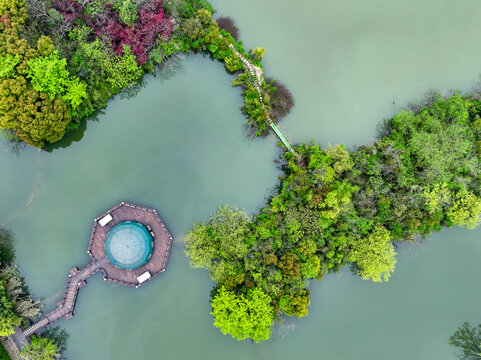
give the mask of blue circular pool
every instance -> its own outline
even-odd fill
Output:
[[[146,263],[149,259],[153,250],[153,240],[148,230],[142,224],[135,222],[130,221],[123,222],[113,227],[109,232],[105,241],[105,249],[108,260],[114,265],[121,269],[128,270],[136,269]]]

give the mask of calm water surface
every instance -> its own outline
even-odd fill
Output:
[[[16,156],[4,145],[0,154],[0,200],[0,224],[9,226],[17,235],[18,261],[34,294],[45,297],[46,310],[52,309],[63,293],[69,268],[88,263],[86,250],[93,218],[123,199],[157,208],[176,237],[167,272],[138,290],[105,284],[97,274],[88,283],[81,291],[73,320],[59,322],[71,333],[67,356],[70,360],[95,359],[293,359],[364,360],[455,359],[446,339],[463,321],[481,322],[481,230],[448,229],[429,237],[423,244],[400,247],[397,269],[388,283],[380,285],[360,280],[346,271],[311,284],[312,302],[308,319],[288,319],[274,330],[273,340],[259,345],[231,340],[213,327],[208,299],[212,283],[204,271],[191,270],[183,253],[183,238],[194,220],[201,220],[222,203],[234,204],[253,213],[264,204],[265,197],[275,186],[279,172],[274,161],[279,155],[273,136],[252,142],[245,137],[239,90],[229,87],[230,77],[220,65],[200,56],[187,58],[180,69],[171,79],[149,78],[144,89],[133,99],[114,99],[96,122],[89,121],[82,140],[50,152],[25,149]],[[267,73],[284,81],[296,96],[297,106],[281,125],[294,141],[316,138],[325,144],[343,142],[350,147],[373,140],[377,124],[432,88],[469,90],[481,69],[481,1],[457,1],[305,0],[299,5],[287,0],[214,0],[218,13],[235,17],[246,47],[265,46],[268,50],[264,60]]]

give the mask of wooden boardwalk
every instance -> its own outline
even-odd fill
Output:
[[[254,65],[241,54],[237,50],[233,44],[228,45],[239,58],[243,63],[249,73],[254,77],[255,81],[255,87],[257,91],[261,105],[263,102],[263,98],[261,90],[261,86],[263,82],[264,77],[261,69]],[[286,135],[282,131],[276,124],[272,118],[270,114],[267,114],[267,124],[271,130],[276,136],[292,154],[296,154],[296,153],[293,147],[290,143]]]
[[[127,202],[123,202],[95,219],[87,251],[92,261],[80,270],[76,267],[71,270],[64,297],[57,304],[57,308],[46,315],[24,330],[17,328],[15,334],[7,338],[10,343],[15,345],[19,351],[27,344],[29,336],[62,318],[69,319],[74,316],[74,309],[80,287],[87,285],[86,280],[96,272],[100,272],[104,279],[119,284],[135,287],[139,287],[144,281],[137,278],[148,271],[151,278],[165,271],[173,238],[159,215],[155,209],[141,207]],[[118,268],[110,263],[105,253],[105,240],[109,231],[116,225],[126,221],[135,221],[144,225],[152,236],[154,247],[153,252],[148,261],[137,269],[125,270]],[[105,215],[110,215],[113,219],[102,227],[99,222]]]
[[[29,336],[35,333],[39,330],[53,323],[62,318],[69,319],[73,317],[73,313],[79,289],[85,285],[86,285],[86,279],[91,276],[102,268],[108,260],[104,258],[99,261],[92,262],[80,270],[76,267],[70,271],[69,280],[64,298],[56,304],[59,306],[54,310],[40,319],[29,327],[23,330],[25,336]]]

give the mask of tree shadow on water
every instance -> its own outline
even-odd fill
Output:
[[[185,56],[184,55],[173,56],[163,61],[154,74],[147,74],[129,88],[124,89],[118,94],[121,100],[135,98],[146,86],[148,81],[145,76],[152,76],[163,81],[169,80],[184,69],[184,64]],[[105,107],[98,110],[92,115],[85,119],[80,120],[79,126],[75,129],[66,133],[62,139],[54,143],[46,143],[42,150],[49,153],[59,149],[64,149],[70,146],[75,142],[79,142],[83,138],[84,134],[87,129],[87,123],[91,121],[99,121],[100,116],[105,113]],[[26,148],[27,144],[9,133],[0,134],[0,140],[4,139],[2,142],[6,144],[7,149],[18,156],[22,150]]]
[[[119,93],[120,99],[124,100],[125,99],[129,99],[133,98],[138,95],[141,91],[141,90],[145,88],[147,81],[146,83],[145,77],[147,76],[144,76],[141,78],[129,87],[128,87],[124,89]]]
[[[50,153],[58,149],[64,149],[70,146],[73,142],[78,142],[82,139],[87,128],[87,121],[93,120],[98,122],[98,114],[94,114],[96,115],[92,116],[87,120],[85,119],[81,120],[78,128],[65,134],[63,138],[58,141],[54,143],[49,143],[45,145],[42,149],[43,150]]]
[[[9,152],[18,156],[20,155],[20,151],[24,149],[26,147],[26,143],[18,138],[13,132],[12,130],[4,129],[0,129],[0,143],[4,143],[5,147]]]
[[[184,65],[184,61],[187,57],[184,55],[174,55],[162,61],[162,62],[157,68],[153,76],[163,82],[171,79],[179,73],[183,72],[185,69]]]

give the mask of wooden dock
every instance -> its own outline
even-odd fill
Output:
[[[92,262],[80,270],[78,268],[74,268],[70,271],[69,280],[64,297],[61,301],[57,303],[58,307],[54,310],[40,319],[29,327],[23,330],[25,336],[29,336],[35,333],[39,330],[53,323],[62,318],[69,319],[73,317],[73,313],[79,289],[86,284],[86,279],[88,278],[101,269],[107,260],[107,257],[98,261]]]
[[[165,271],[173,238],[157,211],[154,209],[142,207],[126,202],[122,202],[105,213],[95,219],[87,251],[92,261],[80,270],[76,267],[71,270],[64,297],[57,304],[57,308],[46,315],[24,330],[17,328],[15,333],[7,339],[20,350],[27,345],[29,336],[62,318],[69,319],[74,316],[74,309],[79,289],[87,284],[86,280],[96,272],[100,272],[104,279],[119,284],[138,288],[141,284],[137,278],[142,274],[149,272],[151,278]],[[110,263],[105,253],[105,240],[109,231],[116,225],[126,221],[135,221],[144,225],[152,235],[154,246],[153,253],[147,262],[138,268],[131,270],[123,270]],[[106,215],[110,215],[113,219],[103,226],[99,223]]]

